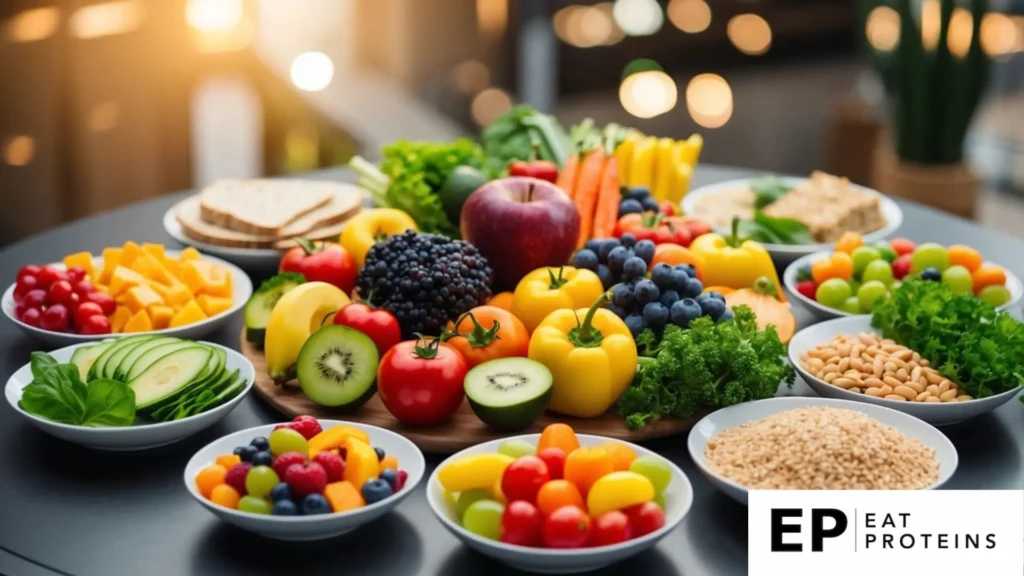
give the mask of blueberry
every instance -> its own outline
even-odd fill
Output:
[[[392,491],[394,491],[394,487],[398,479],[398,474],[396,470],[389,468],[381,471],[379,477],[386,482],[392,487]]]
[[[600,248],[603,243],[603,239],[590,239],[585,243],[584,248],[593,252],[597,254]]]
[[[733,319],[734,318],[734,314],[730,308],[726,308],[724,312],[716,319],[716,323],[718,323]]]
[[[679,264],[674,267],[674,269],[678,269],[686,271],[690,277],[697,277],[697,272],[695,267],[691,264]]]
[[[663,305],[659,302],[652,302],[645,305],[643,309],[643,316],[644,320],[649,327],[656,330],[662,328],[668,321],[670,313],[668,308]]]
[[[613,303],[605,304],[605,308],[620,318],[624,318],[628,314],[627,310]]]
[[[629,198],[624,200],[620,203],[618,215],[620,217],[629,214],[637,214],[642,213],[644,209],[640,201],[632,198]]]
[[[622,245],[628,248],[632,248],[636,244],[637,240],[634,234],[630,233],[624,233],[620,238]]]
[[[251,463],[255,466],[271,466],[273,460],[271,454],[269,450],[264,450],[258,452],[252,456]]]
[[[647,265],[644,260],[637,256],[631,256],[624,264],[621,273],[622,280],[627,282],[635,278],[641,277],[645,276],[647,269]]]
[[[628,285],[632,288],[635,289],[636,285],[641,281],[645,279],[645,277],[643,276],[639,276],[637,277],[632,279],[628,281]]]
[[[672,288],[673,286],[672,276],[674,271],[671,266],[663,262],[655,265],[651,272],[651,279],[660,289],[665,290]]]
[[[644,211],[649,211],[658,212],[660,208],[657,200],[652,197],[648,196],[641,200],[641,205]]]
[[[259,451],[264,451],[269,450],[270,446],[269,441],[266,437],[258,436],[253,439],[249,444],[254,447]]]
[[[624,263],[629,257],[629,249],[622,246],[618,246],[609,253],[607,260],[607,265],[610,270],[616,274],[622,271]]]
[[[639,201],[646,197],[650,197],[650,191],[648,187],[644,186],[630,187],[627,197],[635,199]]]
[[[667,308],[671,308],[674,303],[680,300],[680,294],[674,290],[666,290],[663,291],[659,300],[660,303]]]
[[[723,295],[719,292],[715,291],[710,291],[705,293],[709,298],[712,298],[720,301],[724,303],[725,299]]]
[[[701,294],[703,290],[703,284],[697,279],[692,277],[687,280],[686,287],[681,293],[684,297],[695,298]]]
[[[321,494],[317,494],[313,493],[304,497],[301,503],[302,515],[314,515],[331,513],[332,510],[326,498]]]
[[[634,247],[634,251],[636,255],[644,260],[648,265],[653,260],[655,252],[655,246],[654,242],[648,239],[638,241]]]
[[[660,295],[660,291],[656,285],[649,280],[645,279],[638,282],[634,290],[634,294],[638,303],[642,305],[659,300]]]
[[[299,515],[299,510],[295,503],[289,500],[281,500],[274,503],[271,512],[272,515],[287,516],[295,516]]]
[[[275,502],[292,499],[292,493],[290,487],[287,483],[281,482],[276,485],[271,489],[270,494],[271,500]]]
[[[377,456],[379,462],[385,458],[386,454],[384,450],[382,448],[378,447],[374,447],[374,450]]]
[[[635,301],[633,290],[627,285],[621,284],[615,286],[612,291],[612,303],[618,307],[625,309],[631,308]]]
[[[592,271],[595,270],[598,264],[598,258],[596,253],[588,249],[584,249],[577,252],[574,257],[572,263],[577,268],[587,269]]]
[[[252,462],[253,458],[257,453],[258,451],[255,447],[250,445],[250,446],[241,447],[237,454],[238,454],[243,462]]]
[[[725,303],[712,297],[707,297],[696,300],[698,303],[704,315],[708,316],[715,320],[716,320],[725,312],[726,308]]]
[[[600,263],[597,268],[596,273],[602,283],[604,289],[606,290],[611,288],[616,283],[614,275],[608,267]]]
[[[941,272],[937,268],[933,267],[928,267],[923,270],[920,274],[921,280],[934,281],[938,282],[941,281]]]
[[[672,323],[685,329],[693,319],[699,318],[702,314],[702,310],[695,300],[689,298],[685,298],[673,304],[670,310],[670,318]]]
[[[604,239],[597,253],[599,261],[606,264],[609,253],[615,248],[620,246],[621,244],[617,238]]]
[[[627,316],[624,320],[624,322],[634,337],[638,336],[646,327],[645,321],[642,315],[634,313]]]
[[[248,447],[244,446],[238,446],[233,449],[233,454],[236,455],[241,456],[242,452]]]
[[[669,288],[681,294],[685,292],[690,276],[685,270],[675,269],[671,271],[671,281],[669,284]]]
[[[362,488],[362,494],[363,498],[367,504],[372,504],[383,500],[392,495],[393,491],[390,483],[380,478],[376,478],[366,481]]]

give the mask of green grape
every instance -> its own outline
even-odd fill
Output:
[[[255,466],[250,469],[246,475],[245,481],[246,491],[248,495],[260,498],[265,497],[271,490],[276,485],[280,482],[279,478],[275,471],[270,467],[266,466]]]
[[[245,512],[256,514],[264,514],[266,515],[271,513],[271,504],[263,498],[248,495],[240,498],[238,505],[238,510]]]
[[[838,307],[842,311],[853,314],[860,314],[861,312],[859,300],[856,296],[850,296]]]
[[[505,506],[494,500],[478,500],[467,508],[462,518],[463,527],[470,532],[489,539],[499,540],[501,531],[501,521]]]
[[[879,241],[873,246],[879,251],[881,258],[890,263],[896,260],[898,256],[896,252],[891,247],[889,243],[885,241]]]
[[[870,263],[881,258],[881,253],[877,248],[870,246],[860,246],[854,250],[851,256],[854,266],[854,275],[859,276]]]
[[[947,249],[942,245],[935,243],[925,243],[918,246],[912,255],[911,260],[912,264],[911,269],[911,273],[916,275],[926,268],[935,267],[941,272],[949,267],[949,257]]]
[[[999,285],[991,285],[984,288],[979,292],[978,297],[982,300],[991,304],[996,307],[1001,306],[1009,302],[1011,295],[1009,291],[1005,286]]]
[[[941,278],[941,282],[951,288],[954,293],[964,295],[969,295],[973,293],[973,281],[971,273],[964,266],[956,265],[948,268],[942,272]]]
[[[864,313],[870,313],[879,299],[884,299],[887,293],[887,288],[881,281],[873,280],[864,283],[857,292],[857,297],[859,304],[860,311]]]
[[[287,428],[284,428],[272,431],[269,437],[270,449],[272,455],[277,456],[286,452],[298,452],[302,454],[307,454],[309,449],[307,440],[297,431]]]
[[[844,280],[837,278],[833,278],[825,281],[818,286],[815,295],[817,301],[823,305],[834,308],[839,308],[847,298],[851,297],[852,291],[849,284]]]
[[[862,283],[859,279],[851,279],[848,283],[850,287],[851,294],[856,295],[861,287]]]
[[[500,444],[497,451],[501,454],[507,455],[513,458],[517,458],[528,455],[534,455],[536,452],[536,447],[532,444],[521,439],[513,439]]]
[[[664,493],[660,493],[655,496],[654,501],[663,511],[666,510],[666,506],[665,497]]]
[[[464,515],[467,509],[475,502],[482,500],[493,499],[492,493],[486,489],[472,489],[459,494],[456,501],[456,509],[460,518]]]
[[[671,469],[661,457],[653,455],[647,455],[636,458],[631,464],[629,468],[630,471],[648,478],[654,487],[656,494],[661,494],[667,487],[671,481]]]
[[[865,283],[872,281],[878,281],[886,286],[890,286],[894,280],[892,269],[890,264],[884,260],[880,259],[869,263],[862,274],[862,281]]]

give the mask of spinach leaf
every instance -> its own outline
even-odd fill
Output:
[[[31,360],[30,365],[33,378],[40,378],[47,369],[57,366],[58,364],[52,356],[43,352],[33,352],[31,355]]]
[[[750,188],[755,192],[755,209],[759,210],[771,204],[792,190],[791,186],[787,185],[773,177],[766,177],[750,181]]]
[[[108,379],[98,379],[90,382],[87,387],[86,411],[81,425],[92,427],[110,427],[129,426],[135,421],[135,395],[133,390],[124,383]]]
[[[763,229],[769,230],[777,236],[782,244],[814,244],[815,242],[806,225],[798,220],[787,218],[776,218],[765,215],[763,212],[757,211],[753,220]]]
[[[77,366],[70,364],[60,364],[47,354],[35,351],[32,356],[33,381],[23,389],[20,406],[29,413],[60,423],[85,426],[129,426],[135,421],[135,403],[134,392],[124,383],[102,379],[94,381],[87,385],[81,381]]]

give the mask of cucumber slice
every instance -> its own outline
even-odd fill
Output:
[[[133,348],[125,355],[114,369],[113,375],[114,379],[122,382],[127,381],[128,372],[136,360],[147,351],[167,343],[180,342],[177,338],[164,336],[150,339]]]
[[[111,358],[115,354],[124,347],[136,344],[145,339],[152,338],[152,336],[124,336],[115,341],[113,345],[106,350],[95,362],[90,370],[89,377],[90,380],[104,377],[104,372],[106,364]]]
[[[528,428],[547,406],[553,390],[553,377],[549,369],[541,363],[526,358],[512,357],[489,361],[475,367],[467,373],[464,382],[465,393],[472,409],[479,419],[494,429],[505,432],[516,432]]]
[[[71,358],[70,363],[78,366],[80,377],[83,382],[87,382],[89,372],[92,366],[101,355],[108,349],[116,343],[116,341],[111,341],[89,346],[84,346],[76,349]]]
[[[272,311],[278,300],[286,293],[302,283],[303,279],[301,275],[290,273],[277,275],[263,282],[259,288],[246,304],[244,311],[244,320],[247,340],[259,348],[264,346],[265,329]]]
[[[154,362],[169,353],[184,348],[198,346],[194,342],[175,339],[173,342],[166,342],[147,350],[138,356],[130,368],[125,381],[130,381],[139,375]]]
[[[201,344],[192,343],[189,348],[197,348],[208,351],[210,355],[206,365],[195,376],[192,380],[184,386],[175,394],[159,400],[137,410],[148,415],[152,418],[156,418],[156,414],[169,407],[171,414],[182,401],[197,394],[208,385],[220,377],[221,370],[217,370],[218,359],[214,348]],[[170,354],[175,354],[183,349],[165,353],[164,357]],[[153,363],[161,361],[162,357]]]
[[[213,353],[210,348],[203,346],[196,346],[172,352],[155,362],[140,375],[128,383],[135,393],[137,408],[143,409],[161,401],[171,399],[177,396],[190,385],[194,383],[198,375],[206,369]]]
[[[231,375],[232,377],[228,385],[219,391],[214,398],[204,404],[195,406],[189,415],[195,415],[210,410],[227,402],[232,399],[244,390],[247,383],[245,379],[238,377],[238,371],[236,370]]]

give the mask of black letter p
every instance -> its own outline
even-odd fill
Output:
[[[846,516],[842,511],[835,509],[812,509],[812,552],[823,552],[823,540],[826,538],[834,538],[839,536],[844,533],[848,525],[848,521]],[[826,530],[823,527],[825,517],[834,519],[835,525],[832,529]]]

